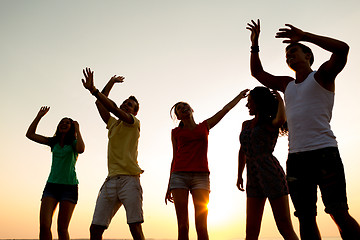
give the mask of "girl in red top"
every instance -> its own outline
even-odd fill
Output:
[[[209,178],[209,172],[207,156],[208,140],[209,130],[217,124],[241,99],[246,97],[249,90],[244,90],[212,117],[204,121],[199,124],[195,123],[193,116],[193,111],[190,105],[184,102],[178,102],[171,108],[170,112],[174,111],[176,117],[180,122],[179,126],[172,130],[173,159],[171,166],[171,171],[168,188],[165,199],[165,204],[168,201],[174,203],[177,215],[178,229],[178,240],[189,239],[188,200],[189,192],[192,194],[195,211],[195,222],[198,239],[205,240],[209,239],[207,229],[207,216],[208,212],[207,207],[209,200],[210,185]]]

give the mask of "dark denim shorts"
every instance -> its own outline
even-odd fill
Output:
[[[316,204],[317,200],[317,186],[319,186],[325,208],[325,212],[332,214],[339,210],[348,210],[346,191],[346,184],[343,165],[337,147],[329,147],[321,149],[297,153],[291,153],[288,155],[287,166],[287,179],[291,198],[295,208],[295,216],[300,217],[317,215],[317,208]]]
[[[64,201],[69,201],[75,204],[77,204],[78,198],[78,185],[76,185],[60,184],[47,182],[45,187],[43,191],[42,199],[45,197],[51,197],[55,199],[59,202]]]
[[[196,189],[202,189],[210,191],[210,186],[209,173],[207,172],[172,172],[170,178],[170,189],[186,189],[190,191]]]

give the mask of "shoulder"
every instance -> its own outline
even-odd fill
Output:
[[[245,120],[242,124],[242,126],[243,128],[247,126],[249,125],[247,124],[250,124],[252,120]]]
[[[136,116],[135,116],[131,114],[129,115],[132,117],[133,121],[133,123],[128,125],[140,126],[140,121],[137,117],[136,119]]]
[[[201,128],[205,128],[208,132],[210,128],[210,127],[208,122],[209,121],[205,120],[199,124],[197,125]]]

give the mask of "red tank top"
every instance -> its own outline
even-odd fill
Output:
[[[176,142],[175,151],[173,158],[173,163],[172,167],[171,172],[177,172],[181,171],[192,172],[209,172],[207,155],[208,145],[208,139],[209,131],[207,122],[203,120],[203,122],[199,124],[193,130],[185,129],[178,127],[172,130],[172,135]]]

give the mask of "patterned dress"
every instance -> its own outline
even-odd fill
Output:
[[[251,124],[252,120],[244,122],[243,129],[240,134],[240,142],[246,157],[247,179],[246,189],[247,197],[267,198],[274,199],[288,194],[288,189],[285,174],[279,162],[272,154],[277,141],[278,134],[278,130],[274,131],[271,131],[263,125],[252,127]]]

